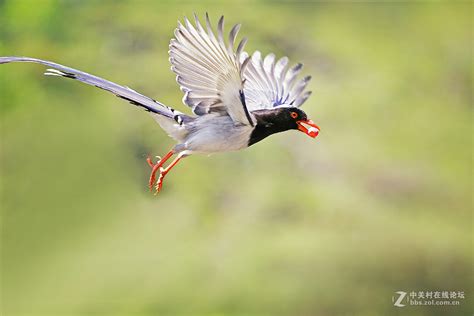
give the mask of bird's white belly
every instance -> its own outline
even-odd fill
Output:
[[[198,132],[191,131],[191,132],[186,139],[185,144],[185,149],[198,153],[214,153],[231,151],[235,151],[247,147],[253,128],[247,125],[236,125],[230,118],[221,116],[219,117],[212,117],[204,118],[201,122],[197,122]]]

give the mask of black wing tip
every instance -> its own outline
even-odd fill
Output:
[[[251,117],[247,107],[246,102],[245,95],[243,90],[239,90],[239,94],[241,103],[243,107],[246,117],[252,127],[255,125]]]

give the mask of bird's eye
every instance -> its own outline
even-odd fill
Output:
[[[298,113],[294,112],[291,112],[290,114],[293,119],[296,119],[298,117]]]

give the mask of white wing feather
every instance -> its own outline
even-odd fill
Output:
[[[302,64],[297,64],[291,68],[288,67],[288,57],[283,57],[276,61],[274,54],[268,54],[263,60],[260,51],[255,51],[252,55],[250,60],[244,70],[243,76],[245,80],[244,90],[246,98],[247,108],[250,111],[278,106],[291,106],[300,107],[309,97],[312,91],[304,91],[311,78],[310,76],[305,77],[296,82],[297,77],[302,68]],[[247,52],[243,52],[240,56],[240,61],[244,63],[248,56]]]
[[[170,55],[171,69],[177,74],[177,81],[184,93],[183,103],[191,107],[196,115],[201,115],[213,112],[227,112],[234,122],[253,125],[252,119],[242,101],[241,94],[243,87],[242,71],[245,67],[245,62],[240,62],[240,56],[246,41],[242,40],[234,52],[235,39],[241,25],[235,25],[230,32],[227,45],[224,40],[223,29],[223,16],[219,20],[217,28],[217,38],[214,34],[207,13],[206,15],[206,30],[201,24],[195,14],[195,27],[185,16],[184,25],[178,22],[178,26],[175,32],[175,38],[170,41]]]

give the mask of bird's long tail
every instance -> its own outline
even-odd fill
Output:
[[[149,111],[172,119],[179,123],[185,115],[153,99],[143,95],[127,87],[119,85],[110,81],[66,66],[49,61],[27,57],[0,57],[0,64],[3,64],[13,62],[31,62],[45,65],[54,69],[47,69],[44,75],[59,76],[77,80],[82,82],[102,89],[110,92],[134,105],[142,107]]]

